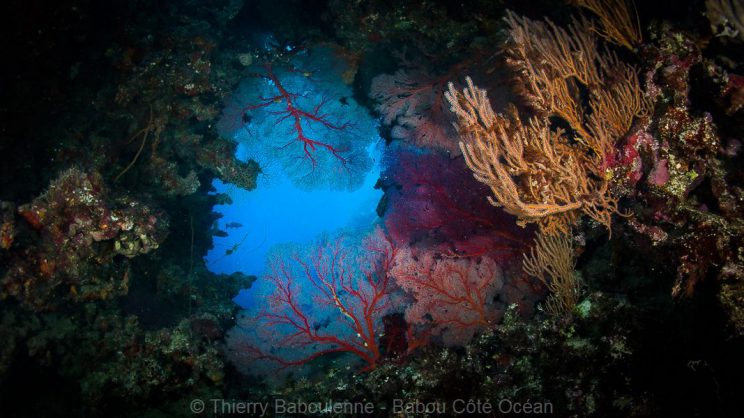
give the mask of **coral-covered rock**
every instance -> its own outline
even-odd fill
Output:
[[[6,250],[10,248],[13,242],[15,233],[15,205],[11,202],[0,201],[0,249]]]
[[[226,183],[234,184],[246,190],[250,190],[255,189],[257,176],[260,172],[260,168],[256,162],[252,160],[246,162],[238,160],[235,156],[235,151],[238,145],[234,142],[223,139],[216,139],[206,143],[199,151],[196,155],[197,161],[201,166],[210,170],[219,178]]]
[[[648,62],[652,63],[652,69],[646,74],[647,93],[657,101],[653,121],[648,128],[648,136],[635,134],[628,138],[626,149],[619,151],[620,156],[632,156],[633,150],[638,151],[634,159],[640,169],[635,171],[644,182],[635,183],[635,218],[629,221],[632,230],[646,237],[652,245],[664,246],[675,261],[677,277],[670,292],[675,298],[689,298],[695,295],[701,282],[716,277],[722,289],[718,296],[731,317],[732,323],[740,334],[744,328],[737,302],[740,298],[743,280],[739,250],[744,232],[741,220],[741,187],[727,169],[730,160],[737,158],[737,138],[729,138],[725,145],[721,138],[721,128],[737,124],[733,118],[737,79],[730,76],[722,66],[705,57],[701,48],[690,35],[673,32],[665,24],[654,28],[658,43],[643,50]],[[705,88],[705,99],[700,99],[699,88]],[[704,109],[695,108],[702,104],[706,105]]]
[[[119,253],[129,258],[155,250],[166,239],[168,222],[164,215],[128,197],[111,199],[102,178],[97,172],[85,173],[75,167],[62,173],[50,185],[46,192],[29,203],[18,207],[18,213],[37,234],[37,243],[19,248],[11,254],[11,262],[1,281],[3,297],[14,297],[24,304],[40,309],[53,307],[68,301],[102,300],[127,293],[128,271],[126,263],[119,262],[114,257]]]

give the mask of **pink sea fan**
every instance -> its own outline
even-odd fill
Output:
[[[374,78],[371,86],[370,97],[378,102],[376,109],[383,115],[383,123],[392,127],[391,135],[396,139],[401,139],[419,146],[445,150],[454,155],[460,154],[456,133],[452,125],[451,112],[447,111],[443,96],[448,81],[447,77],[435,77],[422,70],[412,70],[400,69],[394,74],[382,74]]]
[[[430,251],[415,253],[411,248],[401,250],[397,256],[391,273],[400,287],[412,295],[414,301],[406,311],[406,321],[414,327],[430,329],[432,335],[441,336],[443,343],[448,346],[465,345],[477,331],[481,331],[490,327],[502,317],[504,305],[497,303],[496,295],[504,284],[501,268],[489,257],[459,258],[447,258],[437,257]]]

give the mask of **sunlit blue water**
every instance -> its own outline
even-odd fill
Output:
[[[235,203],[214,208],[225,216],[218,221],[221,229],[230,233],[226,238],[215,237],[215,248],[206,256],[211,270],[218,273],[242,272],[259,275],[264,272],[266,255],[269,248],[278,243],[297,242],[309,242],[324,232],[331,232],[343,228],[368,228],[377,217],[375,208],[383,193],[373,187],[380,175],[379,164],[375,164],[372,170],[367,174],[361,187],[355,191],[313,190],[303,190],[286,178],[277,178],[264,182],[260,177],[257,190],[247,191],[218,181],[214,184],[218,192],[229,194]],[[225,226],[229,223],[240,223],[242,227],[229,229]]]
[[[277,245],[310,243],[323,234],[352,229],[369,230],[377,217],[375,210],[382,195],[374,186],[380,174],[380,157],[382,144],[377,131],[377,123],[362,106],[353,101],[351,89],[341,81],[339,64],[328,49],[298,56],[296,65],[312,68],[316,75],[312,78],[277,68],[273,70],[286,89],[302,95],[296,99],[299,105],[312,110],[317,103],[323,103],[322,113],[338,124],[349,123],[351,128],[343,130],[330,130],[312,121],[302,124],[306,134],[318,140],[328,141],[341,149],[349,159],[347,164],[341,164],[325,150],[320,148],[315,151],[316,167],[308,166],[301,144],[297,141],[292,119],[281,120],[283,104],[279,99],[275,105],[249,112],[247,119],[231,136],[239,145],[235,156],[242,160],[253,159],[258,161],[263,172],[254,191],[247,191],[215,180],[217,192],[230,194],[234,204],[217,206],[215,210],[225,215],[218,221],[220,229],[229,232],[228,237],[214,237],[215,246],[206,257],[208,268],[215,273],[242,272],[260,277],[265,271],[270,250]],[[276,94],[276,86],[269,79],[252,77],[243,82],[233,98],[233,106],[240,108]],[[248,295],[244,291],[235,300],[244,307],[249,304]],[[228,228],[228,224],[241,224],[236,228]],[[320,75],[326,76],[322,81],[317,81]]]
[[[375,164],[374,168],[367,174],[361,187],[354,191],[315,190],[310,191],[301,189],[286,178],[272,179],[268,187],[259,179],[258,189],[248,191],[216,181],[215,186],[219,192],[229,193],[235,203],[218,206],[214,209],[225,216],[218,221],[220,228],[229,232],[229,236],[224,238],[215,237],[215,246],[207,255],[208,268],[215,273],[226,273],[241,272],[260,276],[266,270],[267,254],[274,245],[286,243],[309,243],[322,234],[350,228],[368,229],[377,217],[375,208],[383,193],[373,187],[379,176],[379,164]],[[225,224],[235,222],[244,225],[236,229],[227,229]],[[240,303],[240,295],[236,300]]]

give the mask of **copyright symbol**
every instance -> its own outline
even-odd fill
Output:
[[[195,399],[191,401],[190,405],[190,409],[192,413],[197,414],[201,414],[205,409],[205,402],[200,399]]]

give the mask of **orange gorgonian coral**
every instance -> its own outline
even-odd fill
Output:
[[[519,73],[519,91],[537,115],[524,121],[512,105],[507,115],[494,113],[485,91],[474,86],[470,78],[463,92],[456,91],[452,85],[445,95],[458,119],[462,151],[468,165],[477,179],[490,187],[493,195],[488,197],[491,203],[518,217],[521,224],[536,222],[544,233],[566,232],[583,213],[611,230],[611,215],[617,212],[617,198],[610,187],[611,175],[607,169],[615,144],[630,128],[635,117],[645,115],[649,106],[643,97],[635,69],[619,60],[614,53],[599,50],[594,35],[575,22],[566,30],[549,21],[540,22],[521,17],[509,12],[505,20],[510,28],[510,41],[507,47],[507,63]],[[565,123],[555,125],[555,118]]]

